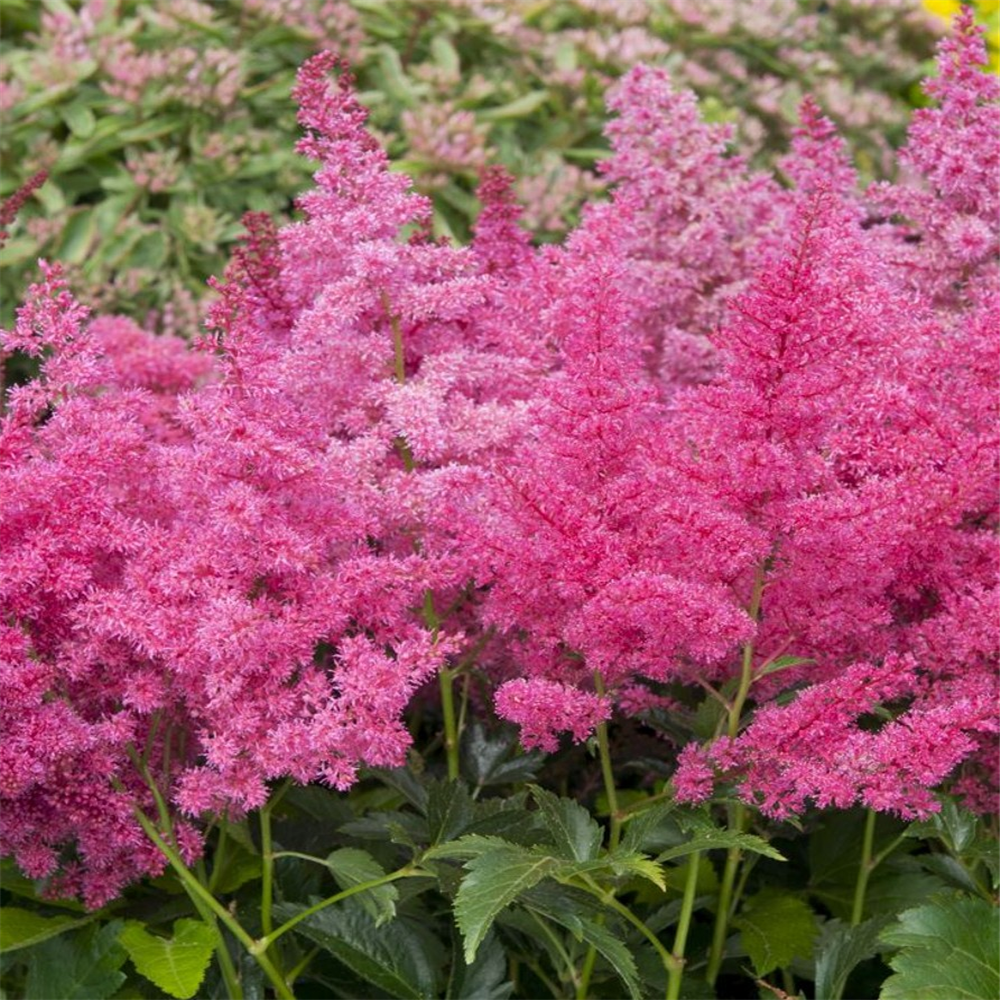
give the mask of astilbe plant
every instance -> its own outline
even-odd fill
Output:
[[[215,352],[190,353],[177,341],[153,338],[123,320],[88,320],[53,267],[29,295],[3,345],[45,357],[38,382],[11,389],[3,425],[4,675],[3,846],[33,878],[58,875],[53,891],[82,894],[92,907],[113,898],[129,880],[164,866],[132,815],[132,807],[152,808],[155,788],[170,809],[192,817],[227,809],[232,816],[265,803],[271,777],[351,785],[358,764],[398,766],[410,740],[399,713],[448,649],[409,614],[436,573],[434,561],[414,550],[411,522],[399,498],[409,455],[390,416],[395,328],[418,323],[433,337],[439,314],[462,316],[484,294],[473,256],[429,243],[396,244],[397,230],[427,210],[363,130],[364,115],[346,81],[332,93],[324,80],[332,62],[324,57],[304,66],[299,86],[306,150],[324,160],[316,191],[302,202],[308,218],[278,239],[260,220],[251,220],[251,237],[229,271],[213,314]],[[199,853],[198,836],[188,821],[175,826],[188,861]]]
[[[365,130],[366,113],[334,56],[316,56],[299,71],[300,151],[321,162],[300,221],[279,231],[257,216],[223,280],[200,352],[146,334],[122,318],[90,321],[49,265],[2,345],[42,356],[41,378],[10,390],[2,430],[3,654],[2,847],[26,872],[97,906],[165,863],[143,830],[156,808],[186,862],[200,853],[199,819],[263,807],[275,778],[350,787],[362,765],[400,765],[411,740],[401,715],[416,690],[465,646],[496,683],[496,712],[521,726],[524,744],[554,750],[563,731],[581,741],[597,728],[606,755],[608,718],[710,697],[722,705],[714,738],[682,747],[673,791],[697,803],[720,785],[770,816],[856,803],[913,817],[934,811],[933,790],[967,764],[956,786],[982,809],[993,779],[981,775],[995,741],[996,477],[996,202],[980,185],[995,174],[996,82],[976,73],[983,46],[967,14],[942,53],[941,108],[920,113],[905,156],[921,178],[862,192],[834,130],[810,101],[782,172],[790,186],[747,171],[661,72],[637,68],[617,90],[609,178],[618,185],[612,202],[592,208],[564,246],[534,250],[519,226],[508,177],[487,172],[474,242],[463,249],[427,238],[430,208]]]
[[[925,250],[918,216],[886,233],[876,206],[911,194],[904,185],[860,193],[838,139],[811,102],[804,103],[802,128],[782,169],[796,187],[772,197],[771,224],[763,226],[751,256],[725,264],[729,283],[745,283],[709,339],[720,366],[707,385],[676,387],[668,405],[656,404],[639,365],[643,327],[633,319],[677,303],[675,284],[648,282],[650,221],[666,212],[656,172],[627,174],[612,206],[592,212],[564,251],[549,254],[554,277],[542,329],[559,348],[557,368],[539,391],[535,421],[516,453],[489,472],[470,510],[469,537],[482,556],[486,619],[510,631],[528,679],[508,682],[497,695],[500,713],[524,724],[527,742],[552,748],[554,730],[588,731],[610,711],[603,694],[634,678],[712,686],[728,712],[721,738],[704,751],[689,745],[676,781],[680,795],[696,801],[710,794],[712,762],[749,802],[783,817],[808,802],[845,807],[857,801],[912,817],[936,809],[931,790],[978,749],[987,755],[996,735],[994,649],[980,617],[996,607],[995,403],[988,392],[997,375],[982,337],[996,338],[995,249],[955,274],[947,303],[931,281],[915,287],[911,247],[940,258],[929,231]],[[967,14],[942,55],[943,77],[932,88],[964,114],[927,112],[918,118],[907,153],[910,162],[928,162],[927,144],[952,150],[948,189],[912,195],[924,208],[937,197],[946,216],[962,190],[981,190],[961,170],[978,179],[994,160],[955,134],[996,132],[996,82],[978,72],[981,44]],[[676,277],[690,267],[682,238],[659,247],[657,268]],[[892,720],[872,732],[857,723],[885,701],[896,705]],[[639,124],[649,100],[646,71],[636,70],[621,86],[648,99],[630,120]],[[673,135],[672,150],[701,142],[701,124],[688,117],[691,140]],[[804,687],[808,691],[786,708],[768,702],[780,691]],[[938,643],[949,633],[969,654],[956,662]],[[995,233],[996,217],[984,196],[977,222]],[[702,155],[697,181],[721,161]],[[757,719],[740,732],[750,702],[758,705]],[[837,698],[842,686],[857,687],[857,698]],[[711,218],[712,203],[689,228]]]

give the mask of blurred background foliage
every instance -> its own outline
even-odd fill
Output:
[[[909,0],[328,0],[4,0],[0,14],[0,197],[7,197],[40,169],[49,177],[27,202],[0,257],[0,322],[8,324],[41,255],[68,264],[76,291],[89,306],[130,315],[156,329],[190,334],[199,320],[209,275],[220,273],[248,209],[288,217],[313,168],[291,148],[297,131],[290,91],[296,67],[318,48],[333,48],[352,62],[375,129],[396,161],[433,200],[436,233],[462,240],[477,212],[474,190],[482,166],[502,162],[516,176],[526,224],[540,240],[556,239],[575,219],[582,201],[603,188],[595,166],[603,154],[604,92],[613,80],[639,59],[663,65],[701,96],[707,118],[741,122],[734,147],[763,163],[784,150],[800,96],[811,91],[849,138],[864,174],[884,175],[936,40],[955,2]],[[996,21],[996,0],[981,0],[981,16]]]

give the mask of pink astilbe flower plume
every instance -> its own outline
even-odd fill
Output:
[[[251,218],[249,238],[227,274],[213,318],[218,354],[180,352],[177,341],[154,339],[123,319],[88,323],[55,269],[32,291],[3,347],[45,354],[38,382],[12,390],[0,437],[4,568],[0,588],[5,624],[4,715],[9,738],[0,757],[5,820],[0,847],[29,870],[99,906],[137,876],[163,868],[131,816],[132,803],[151,808],[152,799],[132,764],[131,748],[150,744],[150,773],[172,806],[184,814],[255,809],[267,799],[269,781],[284,775],[348,787],[361,764],[400,765],[410,738],[398,716],[419,684],[438,667],[454,645],[423,630],[412,611],[442,571],[411,546],[416,526],[396,501],[401,464],[387,404],[394,390],[392,325],[427,328],[429,343],[484,295],[477,265],[468,252],[396,243],[400,224],[419,218],[422,205],[362,130],[363,114],[343,81],[330,102],[326,57],[306,65],[297,88],[311,136],[304,149],[323,158],[317,192],[303,200],[311,218],[278,238],[263,220]],[[178,820],[190,856],[200,849],[193,829]],[[79,865],[59,867],[66,844],[75,844]],[[353,376],[331,364],[350,357]],[[324,242],[338,254],[317,253]]]
[[[554,751],[563,733],[581,741],[616,712],[666,711],[742,679],[743,713],[723,739],[681,747],[674,789],[682,800],[705,801],[719,781],[771,815],[859,803],[913,817],[935,809],[933,790],[948,779],[978,809],[995,799],[998,472],[997,83],[978,72],[982,39],[963,14],[930,89],[942,107],[917,111],[905,155],[911,174],[863,193],[838,135],[808,99],[779,183],[727,153],[728,130],[700,122],[692,95],[675,92],[662,70],[635,68],[612,95],[611,201],[591,208],[563,247],[532,248],[502,172],[484,173],[481,214],[468,248],[426,238],[431,209],[370,136],[349,76],[332,54],[313,57],[298,74],[302,151],[320,162],[301,220],[279,231],[258,215],[221,281],[206,337],[195,351],[116,316],[91,320],[48,264],[0,346],[40,358],[40,378],[8,390],[0,430],[0,704],[6,739],[0,750],[1,848],[29,874],[96,907],[164,864],[131,814],[155,806],[147,776],[170,804],[184,857],[197,857],[203,815],[257,809],[279,777],[349,788],[364,765],[401,765],[410,739],[401,714],[419,686],[472,639],[494,683],[497,714],[520,726],[524,744]],[[428,602],[452,609],[432,632],[417,610]]]

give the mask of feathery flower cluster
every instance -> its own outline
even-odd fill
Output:
[[[163,867],[131,814],[153,806],[151,780],[169,802],[186,857],[199,853],[198,817],[260,807],[277,777],[349,787],[361,765],[399,765],[410,740],[400,717],[415,690],[472,636],[495,678],[497,714],[520,725],[524,744],[554,750],[563,732],[580,741],[616,711],[628,713],[738,680],[745,725],[712,743],[681,748],[674,789],[695,802],[721,782],[777,817],[815,803],[922,815],[934,809],[932,790],[965,764],[958,788],[982,807],[995,740],[997,564],[997,209],[995,191],[998,82],[977,73],[983,43],[967,14],[942,52],[937,109],[917,114],[906,155],[915,178],[862,191],[833,127],[808,100],[783,171],[790,189],[726,153],[727,131],[701,123],[693,100],[658,70],[634,69],[613,95],[611,202],[591,208],[563,246],[533,249],[502,171],[485,173],[473,243],[463,249],[426,238],[431,209],[370,136],[349,76],[328,53],[308,61],[298,75],[302,152],[321,162],[299,222],[278,231],[264,215],[247,217],[248,235],[221,282],[200,352],[114,317],[91,321],[50,266],[1,343],[42,358],[39,380],[10,390],[0,431],[1,691],[7,741],[0,751],[1,847],[29,873],[98,906],[135,878]]]

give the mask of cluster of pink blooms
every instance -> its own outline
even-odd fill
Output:
[[[241,55],[220,47],[209,47],[201,51],[187,45],[163,51],[139,51],[131,40],[125,39],[110,48],[104,63],[108,79],[101,84],[106,93],[130,105],[138,104],[146,93],[156,92],[160,101],[172,101],[193,107],[229,108],[236,103],[243,85],[244,68]]]
[[[524,745],[555,749],[562,732],[580,741],[611,715],[664,704],[665,684],[700,692],[749,672],[748,724],[733,736],[680,750],[676,794],[698,802],[721,781],[769,815],[857,803],[914,817],[935,809],[933,789],[951,776],[973,805],[989,807],[996,747],[998,204],[998,81],[982,73],[983,41],[966,14],[942,49],[935,108],[917,112],[906,152],[907,180],[862,190],[833,127],[808,100],[779,184],[724,153],[728,132],[700,121],[695,103],[660,70],[634,69],[612,96],[611,201],[592,206],[564,245],[532,248],[504,173],[488,170],[479,189],[483,207],[469,247],[429,240],[430,208],[365,130],[366,113],[332,55],[315,56],[299,71],[300,151],[321,162],[300,221],[281,230],[255,215],[224,279],[200,350],[115,317],[90,320],[49,265],[1,345],[42,357],[40,379],[10,390],[0,432],[0,607],[0,684],[6,740],[0,752],[1,850],[36,878],[97,905],[164,863],[144,840],[131,808],[152,809],[151,777],[177,814],[178,837],[188,857],[198,854],[198,817],[259,808],[276,778],[349,787],[361,765],[400,765],[410,740],[401,715],[417,688],[473,642],[496,681],[495,711],[520,726]]]
[[[421,163],[423,168],[417,182],[426,189],[442,186],[457,174],[468,173],[474,177],[486,167],[488,160],[485,126],[478,123],[473,112],[460,109],[451,101],[424,103],[420,107],[402,112],[400,123],[408,144],[408,157]]]

